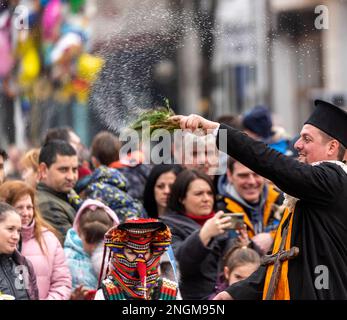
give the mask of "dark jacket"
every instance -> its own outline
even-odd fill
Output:
[[[1,293],[10,295],[15,297],[16,300],[35,300],[39,299],[37,283],[36,282],[36,276],[34,270],[30,261],[23,256],[16,250],[12,255],[8,255],[0,254],[0,291]]]
[[[124,175],[127,181],[127,191],[129,195],[133,198],[143,202],[143,195],[145,186],[149,175],[152,169],[152,165],[146,164],[139,164],[135,166],[129,166],[121,165],[119,161],[112,163],[109,167],[117,169]]]
[[[324,162],[316,165],[304,164],[271,149],[261,142],[255,141],[239,131],[222,124],[218,133],[217,142],[223,146],[221,129],[225,129],[227,139],[226,144],[228,154],[259,174],[271,180],[283,191],[298,199],[294,210],[291,234],[291,245],[299,248],[300,252],[298,257],[288,261],[288,280],[291,299],[347,299],[347,237],[347,167],[340,163]],[[265,267],[261,267],[247,279],[230,287],[228,291],[234,297],[240,299],[261,299],[264,285]],[[320,285],[322,274],[319,268],[323,266],[328,272],[329,286],[323,289]]]
[[[179,267],[181,277],[179,286],[183,299],[207,299],[213,293],[217,280],[218,274],[221,268],[222,258],[230,244],[228,237],[224,236],[216,237],[205,247],[201,241],[199,235],[201,226],[191,219],[181,214],[174,212],[169,212],[162,217],[162,221],[169,227],[172,233],[172,245],[177,263]]]
[[[63,238],[61,243],[63,244],[68,229],[72,227],[74,219],[76,212],[74,208],[70,205],[67,194],[63,193],[59,193],[50,188],[42,183],[37,184],[37,203],[39,207],[41,213],[45,220],[55,228],[61,233]]]

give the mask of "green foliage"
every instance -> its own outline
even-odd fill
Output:
[[[175,115],[174,111],[170,107],[166,101],[166,107],[162,107],[145,111],[130,127],[135,130],[142,130],[143,126],[142,122],[149,122],[150,134],[152,135],[153,131],[157,129],[164,129],[172,132],[176,129],[180,129],[179,123],[175,121],[170,120],[169,118]]]

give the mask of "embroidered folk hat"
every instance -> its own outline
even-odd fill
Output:
[[[333,138],[337,140],[345,147],[347,147],[347,113],[342,109],[332,104],[322,100],[315,100],[314,104],[317,106],[309,118],[305,123],[312,125],[321,130]]]
[[[158,272],[159,263],[161,255],[167,250],[171,242],[171,233],[168,227],[163,223],[156,219],[132,219],[110,229],[105,235],[104,243],[106,248],[110,248],[112,256],[110,266],[111,269],[109,273],[128,295],[134,298],[147,299],[147,290],[154,285],[159,275]],[[131,250],[134,258],[129,260],[124,249]],[[149,257],[146,257],[149,252]]]

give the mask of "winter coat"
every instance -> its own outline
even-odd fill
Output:
[[[33,265],[37,280],[37,284],[39,291],[39,300],[69,300],[71,293],[71,277],[69,269],[67,265],[63,249],[57,237],[50,231],[44,228],[42,232],[43,247],[46,254],[42,252],[38,242],[34,236],[35,219],[30,226],[22,228],[22,247],[21,252]]]
[[[172,245],[177,263],[180,271],[180,282],[179,286],[183,299],[207,299],[213,293],[222,264],[222,259],[225,253],[231,244],[226,234],[213,238],[206,248],[200,240],[199,234],[201,226],[189,217],[179,213],[169,211],[162,217],[162,221],[170,228],[172,235]]]
[[[290,204],[294,207],[292,216],[284,215],[275,240],[275,246],[280,245],[282,233],[285,225],[288,224],[288,237],[284,249],[298,247],[300,251],[298,256],[282,264],[287,271],[280,274],[279,285],[283,292],[275,291],[275,298],[289,298],[293,300],[347,300],[347,294],[347,236],[347,217],[346,213],[347,197],[347,167],[343,163],[335,161],[324,161],[315,165],[303,163],[285,156],[269,148],[265,144],[253,140],[244,134],[221,123],[217,138],[217,145],[223,145],[223,139],[227,139],[225,143],[229,155],[259,174],[274,182],[278,187],[293,198]],[[261,299],[263,294],[266,268],[262,266],[248,278],[233,285],[227,289],[230,295],[236,299]],[[329,275],[328,286],[322,290],[322,273],[315,273],[316,266],[324,266],[328,273],[323,273],[323,278]],[[225,130],[226,136],[219,136],[220,130]],[[239,148],[234,146],[243,146]]]
[[[64,245],[64,249],[67,261],[72,277],[72,285],[74,289],[81,285],[90,290],[97,289],[99,273],[101,268],[103,253],[103,243],[102,240],[91,256],[83,250],[83,243],[78,234],[78,231],[81,218],[88,208],[94,208],[92,209],[100,208],[104,210],[114,222],[114,226],[119,225],[119,220],[116,214],[108,207],[98,200],[90,199],[86,200],[78,211],[72,228],[68,230]]]
[[[67,194],[63,193],[59,193],[50,188],[41,182],[37,186],[37,203],[43,218],[62,234],[64,240],[67,230],[71,228],[72,226],[76,211],[69,203],[68,199]]]
[[[117,169],[124,175],[127,181],[127,191],[129,195],[133,198],[143,202],[143,195],[145,186],[149,175],[151,171],[153,166],[149,164],[142,163],[144,160],[144,154],[139,151],[135,151],[130,154],[124,159],[111,163],[108,167]]]
[[[128,219],[136,218],[145,216],[145,212],[141,203],[130,196],[127,192],[126,186],[127,180],[117,169],[112,169],[105,166],[99,166],[90,177],[89,182],[84,191],[87,198],[96,199],[104,203],[112,209],[117,215],[121,223]]]
[[[72,279],[72,288],[75,289],[82,284],[86,289],[97,289],[98,275],[94,270],[92,264],[90,255],[84,251],[82,241],[75,230],[71,228],[67,233],[64,245],[64,250],[67,261],[68,266],[71,273]]]
[[[0,254],[0,292],[3,294],[7,294],[13,296],[17,300],[35,300],[39,299],[38,286],[37,288],[36,277],[35,272],[31,263],[31,262],[22,255],[16,250],[13,254],[10,255]],[[23,276],[25,273],[28,277]]]
[[[269,232],[274,236],[281,219],[282,210],[278,210],[284,199],[283,193],[270,183],[265,185],[261,194],[259,204],[255,205],[252,205],[248,203],[239,195],[234,186],[229,183],[226,175],[220,177],[218,182],[217,209],[225,212],[240,213],[244,213],[244,221],[247,226],[248,234],[249,238],[252,238],[256,234],[262,232]]]
[[[144,190],[147,180],[148,177],[152,167],[148,165],[142,164],[140,164],[134,167],[123,167],[118,169],[125,177],[127,180],[127,187],[128,193],[131,197],[140,201],[141,202],[143,202],[143,196]]]

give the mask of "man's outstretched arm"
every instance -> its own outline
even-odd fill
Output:
[[[262,297],[265,279],[266,271],[266,267],[261,265],[251,276],[244,280],[238,282],[232,285],[225,290],[218,294],[213,300],[262,300]]]

